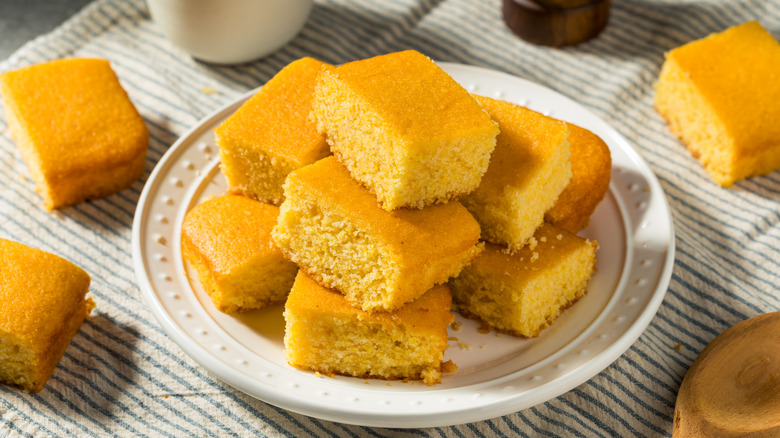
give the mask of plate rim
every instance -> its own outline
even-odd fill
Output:
[[[224,373],[225,364],[203,347],[194,342],[184,329],[166,311],[150,281],[142,254],[142,229],[149,196],[160,183],[160,174],[169,169],[185,151],[188,139],[207,129],[213,121],[236,109],[262,87],[256,88],[240,95],[201,119],[177,139],[158,162],[146,180],[135,211],[132,232],[132,257],[138,285],[147,304],[167,335],[198,364],[213,374],[220,380],[239,390],[263,401],[288,410],[313,417],[355,425],[404,428],[446,426],[484,420],[509,414],[555,398],[598,375],[631,347],[651,323],[662,303],[671,280],[675,251],[675,236],[671,211],[660,183],[637,149],[609,124],[582,105],[555,90],[510,74],[482,67],[454,63],[440,62],[440,66],[449,72],[453,70],[465,71],[482,76],[494,76],[555,94],[574,104],[591,117],[599,120],[619,142],[623,151],[643,173],[653,193],[658,193],[666,214],[665,222],[669,229],[664,263],[646,305],[633,324],[597,356],[575,370],[537,387],[551,389],[547,391],[537,391],[533,398],[524,393],[524,404],[495,401],[488,405],[480,405],[478,409],[466,408],[433,414],[429,412],[411,410],[403,415],[392,413],[384,416],[382,412],[373,412],[370,417],[333,406],[324,406],[319,402],[292,397],[257,382],[250,382],[250,389],[242,379],[230,372]],[[610,184],[610,192],[615,192],[612,180]],[[616,288],[608,302],[615,299]],[[450,388],[443,391],[457,390],[461,388]],[[606,307],[599,315],[606,314]],[[404,424],[397,424],[402,417]],[[476,386],[488,384],[484,381]],[[511,374],[501,378],[509,379]]]

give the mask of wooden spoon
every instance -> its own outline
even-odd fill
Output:
[[[780,437],[780,311],[750,318],[732,327],[717,337],[701,352],[688,371],[679,389],[675,408],[673,434],[674,438],[705,437]]]

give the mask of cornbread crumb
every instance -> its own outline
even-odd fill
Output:
[[[530,251],[525,247],[513,255],[505,255],[493,245],[488,245],[484,253],[476,258],[460,275],[449,282],[453,295],[454,309],[466,316],[478,318],[491,327],[517,336],[535,337],[546,327],[553,324],[562,311],[584,295],[594,267],[597,244],[545,223],[536,233],[537,238],[547,236],[548,243],[540,243],[537,248],[538,255],[532,265],[518,261],[521,254],[526,254]],[[553,247],[550,237],[561,234],[565,237]],[[512,274],[508,277],[503,274],[507,271]]]
[[[461,350],[470,351],[471,349],[471,344],[462,342],[459,342],[458,344],[461,349]]]
[[[681,344],[679,343],[677,343],[674,347],[675,350],[679,352],[680,350],[681,352]]]
[[[58,256],[12,241],[0,239],[0,252],[4,261],[0,264],[0,382],[15,386],[27,391],[36,392],[41,391],[63,355],[70,342],[94,307],[93,301],[86,296],[90,282],[90,276],[76,265]]]
[[[355,178],[372,192],[385,210],[392,210],[402,207],[420,208],[435,203],[445,202],[475,190],[485,172],[499,131],[497,126],[469,93],[426,56],[412,50],[347,63],[323,73],[318,77],[312,113],[320,132],[325,133],[333,152]]]
[[[451,326],[452,327],[454,331],[459,331],[460,327],[462,326],[462,322],[460,321],[456,321],[452,323]]]
[[[780,44],[755,20],[684,45],[668,52],[655,88],[655,107],[668,124],[671,132],[678,137],[717,183],[727,188],[743,178],[770,173],[780,167],[780,83],[777,79],[777,73],[780,69]]]
[[[350,176],[346,169],[332,156],[290,173],[285,185],[285,197],[273,235],[275,242],[287,256],[321,284],[341,291],[350,303],[367,311],[394,310],[425,293],[436,284],[440,284],[456,274],[484,248],[479,241],[479,226],[466,209],[457,202],[430,206],[422,210],[406,209],[390,212],[383,210],[369,192]]]
[[[332,66],[312,58],[303,58],[291,63],[280,71],[223,123],[214,130],[221,161],[221,168],[226,178],[229,192],[243,195],[278,205],[283,201],[283,184],[286,177],[291,171],[319,160],[330,153],[324,137],[316,131],[315,125],[309,118],[316,77],[322,70]]]
[[[462,198],[462,203],[474,216],[480,225],[483,240],[508,247],[509,252],[517,250],[527,244],[543,221],[545,212],[552,207],[570,180],[572,176],[568,138],[570,128],[565,122],[548,117],[518,105],[481,96],[474,96],[501,128],[488,169],[476,190]]]
[[[123,88],[108,61],[101,59],[84,59],[75,58],[51,61],[0,74],[0,95],[4,103],[9,128],[47,210],[52,210],[111,195],[131,185],[143,175],[149,139],[147,126]]]
[[[209,94],[211,95],[215,94],[219,94],[220,93],[216,90],[208,86],[204,86],[201,91],[205,94]]]
[[[448,361],[443,362],[441,366],[441,369],[442,373],[452,373],[456,372],[458,368],[456,364],[451,360],[446,360]]]
[[[212,300],[216,308],[226,313],[256,309],[275,303],[284,301],[293,283],[297,269],[295,264],[285,259],[280,250],[274,246],[270,234],[278,213],[278,207],[236,195],[227,195],[208,200],[196,206],[187,213],[182,224],[182,252],[196,270],[201,284]]]
[[[326,373],[333,373],[368,378],[424,380],[427,385],[439,383],[441,378],[441,368],[444,351],[447,347],[447,327],[452,321],[450,293],[445,285],[437,286],[421,297],[393,312],[368,313],[350,305],[340,293],[321,286],[301,271],[297,277],[285,306],[284,314],[286,325],[284,341],[286,358],[289,364],[295,367]]]

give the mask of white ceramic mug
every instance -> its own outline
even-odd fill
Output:
[[[279,49],[296,36],[303,27],[312,8],[313,0],[147,0],[150,12],[155,23],[171,42],[188,52],[192,56],[203,61],[220,64],[235,64],[247,62],[263,57]]]

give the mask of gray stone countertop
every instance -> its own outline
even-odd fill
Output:
[[[0,0],[0,61],[7,58],[26,42],[33,39],[42,34],[48,33],[92,1],[90,0]]]

